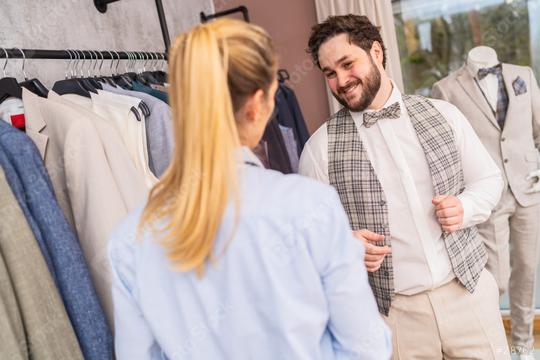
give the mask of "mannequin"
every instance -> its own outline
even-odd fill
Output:
[[[495,74],[489,74],[484,78],[480,80],[477,77],[478,70],[495,66],[500,63],[496,51],[490,47],[486,46],[479,46],[470,50],[467,57],[466,65],[473,75],[475,73],[476,80],[487,99],[489,104],[495,112],[497,104],[498,80]],[[540,169],[528,173],[526,180],[531,180],[535,181],[527,191],[527,193],[531,193],[540,192]],[[540,163],[540,154],[539,156],[539,165]]]
[[[487,99],[492,110],[496,110],[497,102],[498,83],[497,76],[493,74],[489,74],[484,78],[480,80],[477,76],[478,70],[495,66],[500,63],[494,49],[486,46],[478,46],[469,51],[467,58],[467,66],[477,80],[479,85]]]
[[[537,254],[540,248],[540,229],[537,225],[540,208],[540,163],[537,159],[539,147],[534,142],[540,135],[540,90],[531,68],[500,62],[494,49],[484,46],[478,46],[469,51],[465,65],[433,85],[432,96],[452,103],[463,113],[492,157],[499,165],[506,187],[497,206],[487,221],[478,225],[478,235],[484,242],[488,251],[487,269],[495,276],[501,294],[509,291],[512,334],[512,348],[520,360],[533,360],[534,338],[532,334],[533,330],[535,285],[537,274]],[[480,79],[479,70],[491,68],[500,64],[500,73],[488,73]],[[508,104],[499,93],[505,89]],[[505,115],[503,120],[499,118],[503,110]]]
[[[490,67],[497,65],[499,61],[495,50],[487,46],[479,46],[470,50],[468,54],[467,60],[467,64],[474,67],[475,73],[481,68],[485,68]]]

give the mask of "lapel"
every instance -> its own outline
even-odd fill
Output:
[[[41,108],[42,105],[45,100],[34,94],[26,89],[23,88],[22,100],[25,111],[26,125],[26,133],[36,145],[42,158],[45,159],[46,149],[48,142],[48,136],[42,133],[46,126],[42,113]]]
[[[489,105],[474,79],[464,64],[458,71],[457,79],[460,85],[466,93],[476,105],[479,109],[497,129],[501,130],[494,115]]]

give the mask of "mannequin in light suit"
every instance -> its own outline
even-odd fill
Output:
[[[540,189],[538,163],[538,150],[540,146],[540,90],[530,67],[501,64],[498,70],[502,76],[500,84],[497,73],[480,74],[478,70],[495,67],[500,63],[494,50],[482,45],[470,51],[465,65],[433,85],[432,96],[452,103],[462,111],[473,127],[480,139],[502,171],[506,186],[500,202],[493,211],[489,220],[478,226],[479,232],[487,247],[489,256],[487,267],[496,278],[501,294],[509,289],[513,349],[520,355],[520,359],[534,359],[532,352],[534,339],[532,335],[535,303],[534,296],[540,237]],[[509,106],[500,105],[505,103],[499,91],[506,91]]]

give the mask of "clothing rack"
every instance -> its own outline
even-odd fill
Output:
[[[170,38],[163,7],[162,0],[156,0],[156,7],[165,46],[165,53],[157,52],[125,51],[112,51],[102,50],[98,51],[88,50],[54,50],[32,49],[6,49],[0,48],[0,58],[6,58],[6,51],[8,59],[48,59],[71,60],[101,60],[166,60],[168,51],[170,46]],[[98,11],[104,14],[107,10],[107,5],[121,0],[94,0],[94,4]]]
[[[162,0],[156,0],[156,7],[157,11],[163,38],[165,46],[165,51],[168,52],[170,45],[170,37],[167,24],[163,6]],[[94,0],[94,4],[99,12],[104,13],[107,11],[107,5],[114,2],[121,1],[119,0]]]
[[[226,10],[213,14],[207,15],[203,12],[200,13],[200,18],[202,23],[204,23],[210,20],[221,17],[240,12],[242,13],[244,21],[249,22],[250,22],[249,15],[249,13],[247,7],[242,5],[238,7]]]
[[[4,49],[0,47],[0,58],[6,58],[6,51],[8,55],[8,59],[48,59],[71,60],[150,60],[167,60],[167,54],[160,52],[123,51],[112,51],[102,50],[98,51],[88,50],[54,50],[32,49],[20,49],[18,48]]]

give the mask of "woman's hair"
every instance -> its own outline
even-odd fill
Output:
[[[141,219],[139,230],[148,224],[154,232],[159,231],[161,243],[168,252],[168,257],[174,268],[181,271],[195,270],[202,276],[206,260],[211,259],[215,237],[228,203],[232,199],[238,209],[238,150],[240,143],[235,114],[242,108],[249,96],[261,88],[268,96],[269,89],[276,76],[277,59],[274,47],[268,34],[260,27],[236,20],[222,19],[199,26],[177,37],[169,54],[170,103],[172,107],[175,140],[175,148],[171,164],[160,180],[152,189]]]

